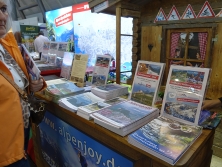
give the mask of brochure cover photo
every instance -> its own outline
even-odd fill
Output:
[[[169,118],[189,124],[198,125],[199,118],[202,104],[203,100],[205,96],[205,91],[210,73],[210,69],[206,68],[191,67],[185,66],[181,66],[171,65],[164,95],[163,103],[161,111],[162,115]]]
[[[154,106],[154,105],[159,87],[159,85],[161,81],[163,72],[165,65],[164,63],[160,63],[145,61],[141,61],[141,59],[138,63],[136,72],[133,83],[132,90],[130,97],[130,100],[134,101],[150,106]]]

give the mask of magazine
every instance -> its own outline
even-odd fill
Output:
[[[181,66],[171,65],[166,85],[161,112],[162,116],[166,117],[185,123],[189,124],[198,125],[199,118],[203,100],[205,96],[205,92],[207,85],[208,80],[210,73],[210,68],[202,68],[185,66]]]
[[[95,65],[93,69],[92,80],[92,85],[97,86],[102,85],[106,85],[108,77],[110,65],[111,60],[111,56],[105,55],[97,55],[96,60],[96,61]]]
[[[122,102],[126,100],[127,99],[119,98],[121,97],[117,97],[109,100],[107,100],[103,102],[98,102],[88,105],[79,107],[77,111],[77,115],[78,115],[88,120],[94,119],[91,116],[91,114],[105,107],[106,107]]]
[[[105,84],[107,85],[92,87],[91,89],[92,93],[100,97],[101,98],[108,100],[108,99],[112,99],[116,97],[128,94],[128,88],[127,86],[123,86],[118,84]]]
[[[136,102],[150,106],[154,106],[156,99],[157,101],[159,87],[161,82],[165,65],[164,63],[160,63],[147,61],[139,60],[138,63],[134,78],[132,87],[132,91],[130,95],[129,99]]]
[[[154,119],[133,133],[128,136],[128,141],[132,144],[141,149],[173,165],[177,162],[184,153],[201,134],[202,132],[202,127],[200,126],[196,126],[185,124],[163,117],[159,117],[155,119]]]
[[[74,53],[70,52],[64,52],[64,55],[62,63],[60,76],[69,80],[70,78],[72,65],[74,57]]]
[[[86,92],[84,93],[68,97],[62,98],[58,101],[59,106],[60,106],[70,111],[75,112],[77,111],[78,107],[88,105],[96,102],[103,101],[105,100],[103,99],[102,99],[94,95],[94,94],[90,92]]]
[[[159,116],[159,110],[156,108],[148,106],[132,101],[123,101],[123,102],[115,104],[105,108],[99,110],[91,114],[94,120],[94,122],[102,126],[107,129],[116,133],[122,136],[128,135],[128,134],[137,129],[145,124],[158,116]]]
[[[217,127],[221,121],[222,115],[221,113],[219,113],[212,111],[206,110],[202,110],[200,116],[198,124],[204,128],[207,129],[213,129],[217,128]]]
[[[80,88],[75,85],[74,83],[67,80],[63,78],[64,79],[56,79],[48,81],[46,81],[47,85],[47,87],[44,91],[46,97],[54,102],[56,102],[57,103],[60,98],[76,95],[84,92],[84,88]]]
[[[24,44],[21,44],[22,47],[24,51],[22,55],[27,69],[29,74],[30,75],[32,80],[38,80],[40,76],[41,71],[40,71],[35,62],[31,56],[29,52],[26,48]]]

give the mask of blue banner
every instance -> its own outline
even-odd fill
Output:
[[[46,112],[43,122],[39,125],[41,141],[41,146],[42,154],[44,158],[50,166],[57,167],[133,167],[133,162],[121,155],[117,153],[95,140],[91,138],[85,134],[71,126],[55,116],[48,112]]]

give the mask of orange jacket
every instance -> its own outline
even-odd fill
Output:
[[[24,128],[22,112],[19,95],[16,89],[0,74],[0,135],[0,167],[9,165],[23,158],[24,156]],[[10,54],[16,61],[23,71],[27,78],[29,77],[27,72],[26,67],[16,41],[12,33],[8,33],[4,38],[0,39],[0,43]],[[13,78],[10,72],[6,66],[0,61],[0,69],[6,73]],[[44,88],[46,87],[46,83],[44,81]]]

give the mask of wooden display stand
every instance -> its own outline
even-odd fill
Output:
[[[92,121],[85,120],[74,113],[60,107],[56,104],[51,102],[48,108],[48,111],[60,119],[71,125],[73,127],[81,131],[90,137],[96,140],[107,147],[112,149],[116,152],[123,155],[127,158],[133,161],[135,167],[162,167],[173,166],[150,154],[139,149],[128,143],[127,137],[122,137],[96,124]],[[199,138],[195,142],[185,153],[179,161],[174,166],[189,167],[195,167],[199,166],[204,167],[210,167],[211,160],[212,156],[212,147],[214,136],[214,130],[203,130],[203,132]],[[39,167],[44,167],[49,166],[43,158],[41,152],[41,148],[39,130],[36,125],[32,124],[34,145],[36,164]]]

